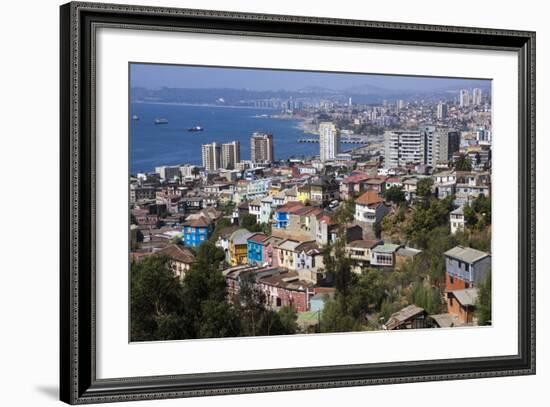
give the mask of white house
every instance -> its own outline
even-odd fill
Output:
[[[261,200],[260,211],[260,223],[269,223],[271,219],[271,215],[273,210],[273,199],[271,196],[267,196],[269,197],[266,197]]]
[[[455,234],[457,231],[462,230],[463,232],[465,225],[465,221],[464,217],[463,206],[460,206],[460,207],[450,212],[450,222],[451,234]]]
[[[256,221],[257,223],[261,223],[261,203],[260,199],[256,199],[250,202],[249,203],[249,214],[256,216]]]
[[[358,198],[355,203],[356,204],[355,211],[355,220],[359,222],[364,222],[372,224],[376,224],[381,221],[386,212],[386,207],[384,203],[384,199],[375,191],[367,191]]]

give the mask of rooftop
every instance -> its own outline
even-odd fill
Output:
[[[370,249],[378,245],[383,244],[383,241],[379,240],[354,240],[356,241],[349,242],[346,246],[353,248],[366,248]]]
[[[490,256],[490,254],[472,248],[460,246],[457,246],[444,253],[444,255],[450,257],[469,263],[474,263],[483,259]]]
[[[373,252],[380,253],[393,253],[397,251],[400,247],[400,245],[394,244],[387,243],[380,245],[376,246],[373,248]]]
[[[247,230],[248,229],[241,228],[232,233],[229,239],[233,244],[240,245],[246,244],[248,239],[252,234],[252,233]]]
[[[301,244],[300,242],[288,239],[279,243],[278,247],[283,250],[289,250],[293,251]]]
[[[384,328],[388,330],[395,329],[403,323],[410,319],[425,313],[424,309],[413,304],[412,304],[391,315],[386,324],[384,324]]]
[[[268,239],[270,237],[262,233],[255,233],[248,238],[248,241],[251,241],[257,243],[261,243]]]
[[[413,257],[421,253],[421,250],[416,249],[408,247],[401,247],[397,250],[397,254],[400,256],[407,257]]]
[[[469,288],[467,289],[449,291],[450,295],[451,293],[458,300],[461,305],[466,306],[475,306],[478,296],[478,288]]]
[[[160,250],[157,254],[162,254],[166,255],[172,259],[186,264],[191,264],[195,261],[195,257],[193,253],[188,249],[179,245],[174,244],[166,247]]]
[[[365,205],[370,205],[374,204],[383,203],[384,199],[375,191],[368,191],[363,194],[356,200],[356,204]]]
[[[456,209],[450,212],[450,214],[455,215],[462,215],[464,214],[463,207],[464,206],[461,206]]]
[[[445,313],[443,314],[439,314],[431,315],[430,316],[437,324],[440,328],[444,328],[455,327],[464,325],[459,319],[456,315]]]

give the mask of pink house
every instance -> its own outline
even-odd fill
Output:
[[[263,248],[262,252],[263,260],[263,264],[267,264],[267,265],[276,267],[279,266],[279,262],[276,248],[281,241],[285,240],[283,239],[272,236],[262,242]]]

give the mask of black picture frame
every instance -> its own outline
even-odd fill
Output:
[[[72,404],[107,402],[335,387],[535,374],[535,32],[520,31],[289,16],[73,2],[60,7],[60,120],[61,178],[60,213],[60,397],[62,401]],[[110,25],[132,29],[181,30],[196,32],[341,41],[351,41],[493,50],[517,51],[519,62],[519,174],[519,288],[519,352],[515,355],[431,361],[397,362],[362,365],[334,366],[146,377],[107,379],[96,379],[95,318],[95,99],[94,90],[95,82],[93,38],[97,27]]]

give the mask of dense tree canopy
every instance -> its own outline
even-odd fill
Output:
[[[492,309],[491,305],[492,301],[491,288],[492,284],[491,280],[491,272],[489,271],[486,275],[484,280],[479,286],[479,291],[478,298],[476,306],[476,316],[478,319],[478,325],[491,325],[491,318]]]
[[[470,159],[465,155],[464,154],[460,154],[456,160],[455,163],[455,170],[460,171],[467,171],[467,172],[472,170],[472,163]]]
[[[406,199],[405,194],[401,187],[395,185],[385,190],[384,196],[386,200],[395,203],[393,204],[398,204],[406,202]]]

